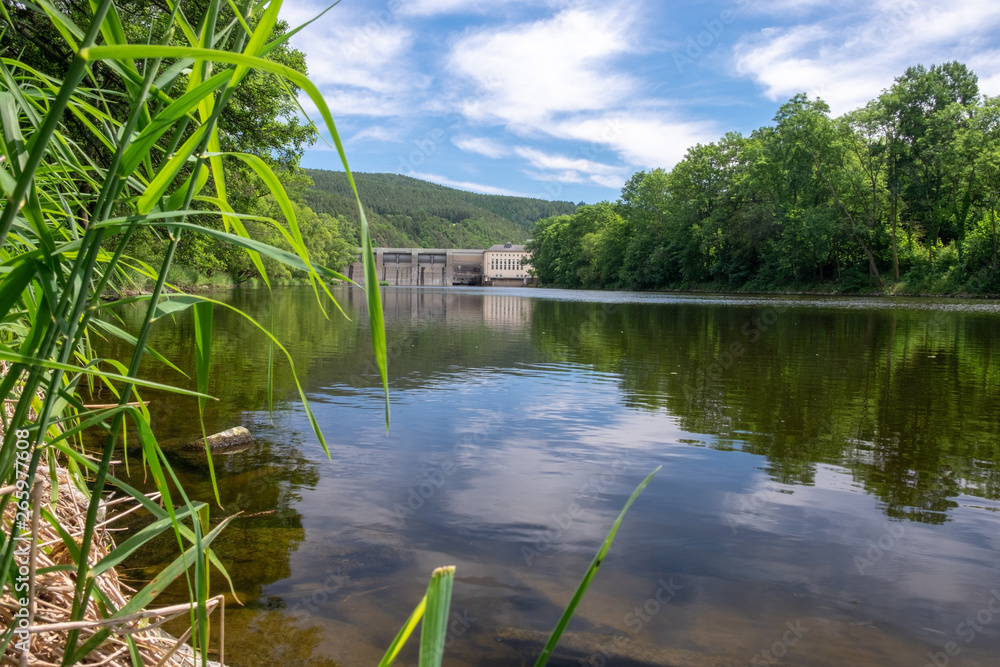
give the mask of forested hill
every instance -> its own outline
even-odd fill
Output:
[[[400,175],[385,173],[353,173],[369,220],[376,245],[386,247],[481,248],[507,241],[522,243],[529,238],[536,221],[547,217],[575,213],[576,205],[572,203],[521,197],[475,194]],[[306,169],[314,184],[305,194],[306,202],[316,212],[342,216],[357,221],[357,210],[345,173],[325,170]]]

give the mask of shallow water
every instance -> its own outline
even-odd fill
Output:
[[[572,627],[563,664],[750,665],[993,665],[1000,650],[1000,479],[1000,307],[994,302],[787,297],[676,296],[543,290],[385,289],[384,297],[390,351],[391,429],[386,433],[361,292],[334,290],[352,322],[333,312],[325,319],[308,288],[277,290],[270,314],[265,291],[243,290],[215,296],[270,321],[287,347],[330,446],[329,460],[312,431],[279,352],[273,412],[266,396],[267,342],[253,326],[218,308],[211,392],[220,398],[205,414],[209,433],[243,423],[258,439],[249,451],[215,459],[223,504],[216,516],[242,511],[215,545],[245,606],[228,604],[226,658],[231,665],[374,665],[418,600],[435,565],[458,565],[447,664],[531,664],[540,634],[551,630],[617,513],[637,483],[658,464],[664,467],[631,510]],[[204,463],[177,447],[200,434],[196,402],[148,393],[157,431],[186,484],[203,500],[212,497]],[[194,369],[193,328],[188,314],[160,323],[152,345],[186,369]],[[133,558],[123,575],[139,582],[153,574],[174,538],[167,536],[162,553],[151,549]],[[151,361],[146,376],[191,387],[194,383]],[[133,327],[140,314],[127,309],[122,315]],[[226,591],[224,579],[214,576],[213,590]],[[398,664],[415,663],[412,650]]]

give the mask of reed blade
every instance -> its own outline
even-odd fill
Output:
[[[535,663],[535,667],[542,667],[546,665],[580,602],[584,596],[608,552],[627,511],[662,467],[658,466],[635,489],[618,516],[602,545],[577,588],[572,598]]]

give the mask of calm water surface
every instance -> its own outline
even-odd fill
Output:
[[[276,291],[271,312],[263,291],[233,291],[217,297],[276,324],[331,447],[328,460],[309,425],[285,362],[276,363],[276,400],[270,412],[266,392],[267,342],[251,325],[219,309],[211,391],[221,399],[205,415],[209,432],[243,424],[258,438],[251,450],[216,459],[224,515],[242,511],[216,544],[244,606],[227,606],[227,661],[232,665],[374,665],[424,591],[430,570],[445,563],[458,565],[447,665],[529,665],[631,490],[655,466],[664,467],[632,509],[574,622],[558,664],[681,665],[996,665],[1000,658],[1000,306],[984,302],[664,296],[534,290],[387,289],[384,294],[390,353],[392,424],[387,437],[361,291],[335,291],[351,322],[335,313],[325,319],[307,288]],[[151,394],[155,424],[182,477],[202,500],[212,497],[204,464],[177,447],[200,434],[194,402]],[[194,369],[192,320],[181,315],[160,325],[152,344],[182,367]],[[153,576],[173,538],[138,556],[122,574],[138,581]],[[153,362],[146,376],[191,387],[190,381]],[[133,326],[139,313],[121,313]],[[411,650],[399,664],[416,663]],[[228,590],[217,575],[212,588]]]

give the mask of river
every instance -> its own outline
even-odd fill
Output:
[[[331,449],[328,459],[314,435],[280,352],[275,360],[275,403],[267,403],[267,341],[253,325],[218,307],[210,403],[205,416],[208,432],[245,424],[257,439],[248,451],[215,459],[223,507],[215,517],[242,511],[215,544],[244,606],[228,601],[225,658],[230,665],[374,665],[422,595],[435,566],[457,564],[446,665],[530,664],[634,486],[657,465],[663,468],[630,511],[572,625],[560,664],[699,665],[996,665],[1000,647],[1000,305],[982,301],[629,294],[529,289],[384,289],[393,418],[387,435],[361,291],[333,288],[350,321],[332,309],[325,317],[309,288],[277,288],[270,307],[264,290],[238,290],[212,295],[269,322],[288,349]],[[200,435],[196,402],[147,392],[157,434],[194,497],[212,499],[205,463],[176,446]],[[188,312],[158,322],[151,345],[194,375],[193,325]],[[167,562],[173,536],[129,560],[122,578],[139,584]],[[192,381],[150,360],[143,375],[192,388]],[[134,328],[140,312],[128,308],[121,315]],[[162,600],[177,601],[185,593],[175,586]],[[408,650],[396,664],[415,664],[415,651]],[[229,589],[216,574],[213,592]],[[132,480],[143,482],[133,461]]]

